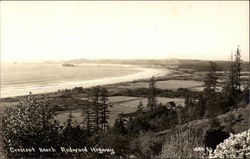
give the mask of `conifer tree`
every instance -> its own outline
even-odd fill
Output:
[[[127,120],[124,116],[124,112],[120,113],[119,112],[118,117],[120,120],[121,118],[124,124],[125,125],[126,125],[128,121]]]
[[[101,106],[100,115],[101,119],[100,121],[102,130],[105,131],[108,125],[109,114],[110,112],[108,109],[108,108],[110,105],[108,103],[108,92],[106,88],[102,88],[101,91],[100,96]]]
[[[84,115],[84,125],[87,131],[87,135],[88,134],[93,130],[94,126],[95,114],[92,108],[93,106],[93,105],[90,100],[90,91],[88,91],[87,94],[87,106],[85,107],[84,108],[82,115],[83,117]]]
[[[87,124],[86,122],[87,131],[89,132],[90,128],[90,104],[89,93],[88,91],[87,98],[87,106],[86,113],[87,117],[86,115]]]
[[[71,110],[71,109],[70,107],[70,111],[68,117],[68,118],[63,129],[63,140],[65,141],[62,141],[66,144],[72,143],[73,141],[71,139],[72,133],[71,135],[73,127],[72,121],[73,117]]]
[[[212,62],[209,62],[209,71],[206,75],[204,82],[205,86],[205,91],[208,91],[215,92],[217,88],[216,88],[218,85],[218,76],[217,78],[216,73],[218,69],[216,63]]]
[[[95,118],[94,120],[95,124],[95,131],[98,132],[100,127],[100,115],[99,117],[100,113],[99,115],[100,107],[99,99],[100,97],[100,88],[98,85],[97,87],[93,87],[92,89],[91,98],[93,104],[93,108],[92,109],[94,110]]]
[[[147,107],[149,107],[151,111],[155,109],[156,109],[157,102],[156,93],[156,82],[154,76],[151,78],[150,77],[149,84],[149,91],[148,100]]]
[[[143,113],[143,104],[141,100],[140,99],[139,105],[137,107],[137,112],[141,113],[142,111]]]
[[[227,81],[226,82],[224,89],[224,93],[225,92],[230,96],[234,96],[236,92],[241,92],[241,83],[240,79],[241,73],[241,58],[239,46],[238,47],[234,56],[235,56],[235,58],[233,61],[233,55],[231,58],[231,64]]]
[[[61,142],[62,146],[67,146],[80,147],[87,144],[88,140],[89,134],[85,134],[87,133],[82,129],[81,128],[79,124],[76,123],[78,122],[73,121],[74,116],[72,115],[71,108],[70,109],[70,110],[67,121],[66,122],[62,131],[62,138]]]
[[[72,123],[73,119],[72,110],[71,112],[71,108],[70,106],[70,110],[67,121],[65,122],[68,123],[70,126]]]
[[[228,86],[229,92],[233,92],[236,91],[236,87],[235,82],[236,81],[235,76],[235,70],[236,72],[235,67],[236,69],[235,64],[232,60],[229,74],[229,79],[228,83],[229,81]]]
[[[124,114],[123,112],[119,114],[117,119],[115,121],[113,128],[114,133],[117,134],[123,135],[127,133],[126,126],[127,121],[124,117],[123,118]]]
[[[185,102],[183,103],[185,103],[185,107],[190,107],[191,106],[192,108],[193,104],[193,99],[192,98],[188,93],[185,98]]]
[[[204,99],[203,94],[200,94],[199,97],[199,102],[198,102],[200,110],[200,116],[203,117],[205,113],[205,107],[206,101]]]
[[[206,75],[204,82],[205,86],[204,92],[208,99],[209,100],[213,103],[215,99],[215,93],[217,89],[218,83],[218,78],[216,74],[216,73],[218,69],[216,63],[212,62],[209,62],[209,71]]]
[[[235,58],[234,62],[235,72],[234,77],[235,75],[235,86],[237,91],[240,92],[241,92],[241,83],[240,79],[241,73],[241,61],[242,63],[240,52],[241,52],[239,48],[239,46],[238,46],[235,54]]]
[[[236,92],[235,82],[235,78],[234,74],[235,72],[235,68],[233,60],[233,55],[231,55],[231,62],[229,72],[227,79],[227,81],[225,83],[223,90],[223,92],[229,96],[233,94],[233,92]]]

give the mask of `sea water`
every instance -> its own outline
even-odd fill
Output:
[[[130,65],[123,65],[101,64],[81,64],[74,67],[66,67],[61,64],[33,63],[1,63],[1,98],[29,94],[30,91],[34,94],[39,93],[44,93],[56,91],[60,89],[73,88],[77,86],[88,87],[96,85],[110,84],[115,83],[127,81],[142,78],[146,78],[158,74],[162,71],[155,69],[137,67]]]

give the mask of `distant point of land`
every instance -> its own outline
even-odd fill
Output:
[[[71,64],[62,64],[62,66],[67,67],[75,67],[75,65]]]

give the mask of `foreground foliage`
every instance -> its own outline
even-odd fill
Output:
[[[51,111],[47,100],[45,99],[41,101],[36,100],[32,96],[28,96],[21,100],[17,107],[8,107],[3,115],[2,120],[2,136],[5,150],[9,150],[9,148],[19,148],[32,147],[36,148],[43,147],[58,146],[59,137],[59,131],[60,127],[58,122],[54,118],[55,115],[53,111]],[[37,153],[25,153],[25,155],[30,157],[37,156]],[[15,158],[19,156],[18,154],[14,154]],[[9,156],[12,157],[14,156]]]
[[[234,134],[230,134],[230,136],[228,139],[224,140],[224,142],[219,144],[214,151],[211,151],[209,155],[209,158],[250,158],[250,129],[248,129],[248,130],[238,134],[232,135]]]
[[[194,149],[195,147],[199,147],[203,146],[203,141],[201,136],[202,136],[199,131],[189,128],[186,130],[178,129],[170,136],[168,138],[164,144],[162,150],[161,154],[158,156],[161,158],[200,158],[204,156],[202,155],[204,154],[195,152]]]

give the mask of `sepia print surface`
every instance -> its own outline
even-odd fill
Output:
[[[162,159],[169,158],[250,158],[249,97],[249,1],[243,1],[21,1],[1,1],[1,53],[0,144],[0,158],[84,158],[88,159],[133,158],[147,159],[154,158]]]

